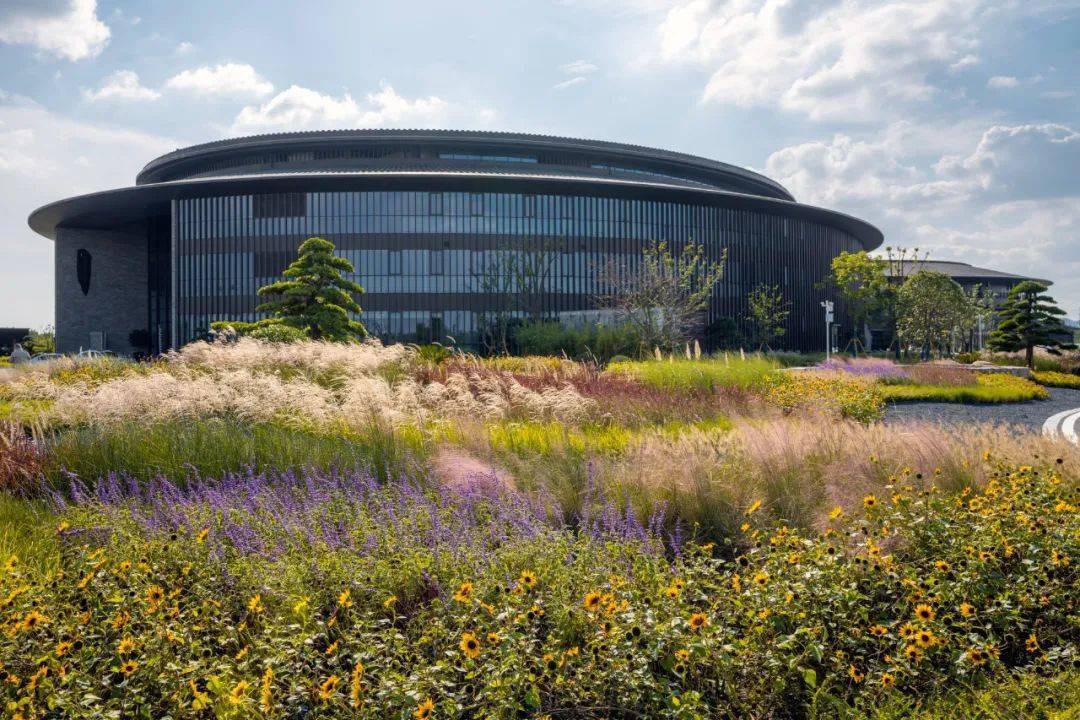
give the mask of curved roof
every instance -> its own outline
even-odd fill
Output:
[[[1035,278],[986,268],[976,267],[968,263],[956,261],[922,260],[907,260],[899,263],[899,267],[895,267],[894,263],[888,263],[886,270],[887,275],[904,278],[923,270],[943,273],[957,280],[993,282],[1001,280],[1008,281],[1036,280],[1047,285],[1054,284],[1049,280]]]
[[[791,201],[795,198],[780,184],[760,174],[733,165],[683,153],[614,142],[506,132],[402,129],[359,129],[279,133],[227,139],[179,149],[150,161],[137,176],[136,185],[192,178],[244,174],[278,174],[291,171],[406,170],[453,170],[496,171],[523,166],[555,175],[656,179],[671,183],[707,187]]]
[[[518,185],[522,192],[569,194],[586,190],[592,194],[699,203],[726,207],[764,211],[783,216],[811,220],[838,228],[859,239],[868,251],[883,243],[883,235],[875,226],[853,216],[788,200],[698,186],[648,180],[532,172],[534,168],[530,166],[513,172],[390,169],[337,172],[284,172],[249,175],[215,176],[153,183],[77,196],[52,203],[35,210],[28,219],[31,229],[54,240],[60,224],[91,228],[109,228],[142,221],[153,215],[168,215],[171,200],[216,195],[333,190],[392,190],[506,192],[509,185]]]

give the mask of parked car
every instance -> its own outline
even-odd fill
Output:
[[[88,350],[80,350],[75,357],[78,360],[87,360],[107,358],[115,359],[118,356],[113,351],[103,350],[96,350],[90,349]]]
[[[52,361],[64,357],[58,353],[40,353],[30,358],[30,364],[37,364]]]

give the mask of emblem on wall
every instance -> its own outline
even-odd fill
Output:
[[[92,257],[89,251],[85,249],[79,249],[77,252],[77,261],[76,268],[78,281],[84,295],[88,294],[90,285],[92,262]]]

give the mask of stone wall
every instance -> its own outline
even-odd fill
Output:
[[[58,227],[55,247],[56,338],[57,352],[68,353],[91,347],[91,333],[104,333],[104,348],[122,354],[134,352],[127,338],[133,330],[146,329],[148,321],[148,259],[146,230],[110,231]],[[84,295],[77,275],[77,254],[80,249],[86,249],[91,255],[91,272],[88,292]]]

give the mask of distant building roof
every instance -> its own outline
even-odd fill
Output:
[[[1052,281],[973,266],[967,263],[952,261],[917,261],[904,261],[899,268],[900,272],[894,272],[894,266],[890,264],[886,268],[886,273],[891,276],[907,277],[923,270],[943,273],[957,280],[984,280],[989,281],[1002,279],[1019,281],[1033,279],[1051,286]]]

